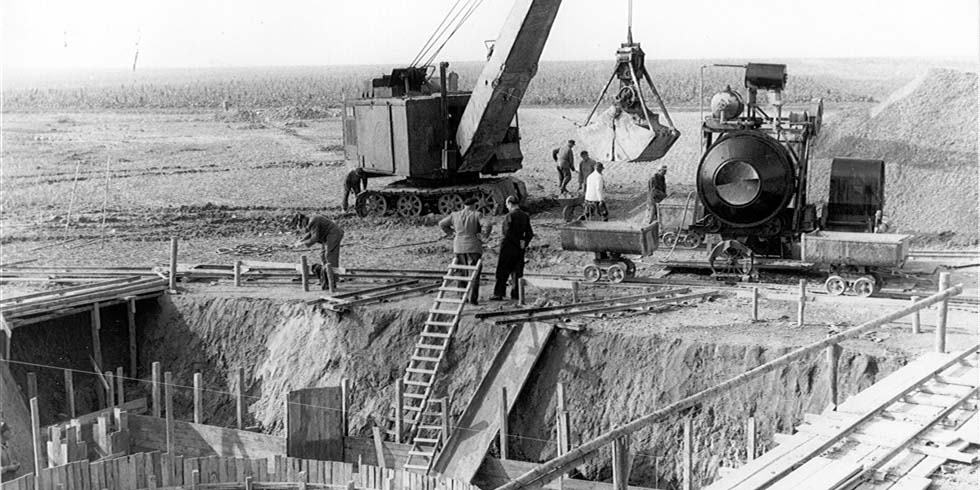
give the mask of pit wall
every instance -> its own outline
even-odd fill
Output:
[[[289,390],[337,384],[344,378],[351,380],[351,435],[370,438],[372,423],[383,427],[396,379],[402,375],[429,307],[425,301],[403,308],[376,306],[341,315],[299,302],[257,298],[226,298],[189,294],[162,298],[154,317],[143,330],[140,356],[142,372],[148,373],[153,360],[174,373],[175,383],[190,386],[193,372],[202,372],[206,391],[204,397],[204,423],[231,427],[235,420],[235,400],[229,393],[234,392],[233,372],[240,366],[245,367],[246,423],[275,434],[282,434],[284,399]],[[739,374],[790,350],[751,345],[722,345],[656,336],[630,336],[591,331],[575,332],[558,331],[526,384],[510,417],[510,458],[536,462],[554,457],[555,385],[564,383],[573,447],[616,426]],[[829,402],[822,354],[695,407],[687,415],[694,416],[695,487],[712,482],[720,465],[735,466],[745,459],[745,426],[748,416],[755,416],[761,448],[771,445],[773,432],[790,432],[805,412],[820,412]],[[460,416],[506,333],[506,329],[465,318],[444,363],[436,393],[452,397],[452,419]],[[671,488],[679,482],[682,417],[675,421],[641,431],[631,438],[635,455],[630,485]],[[845,397],[859,391],[909,361],[903,357],[879,358],[844,349],[839,366],[840,394]],[[586,479],[611,479],[610,449],[578,469]],[[188,420],[193,412],[190,389],[175,391],[176,416]]]

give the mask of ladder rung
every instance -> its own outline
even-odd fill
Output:
[[[414,440],[415,443],[434,444],[438,443],[439,439],[437,438],[426,438],[416,437]]]
[[[408,385],[423,386],[428,387],[432,384],[430,383],[420,381],[410,380],[405,379],[403,382],[404,384]]]
[[[406,469],[415,470],[428,471],[428,466],[426,465],[414,465],[406,463],[403,467]]]
[[[458,264],[450,264],[449,269],[473,270],[477,270],[477,266],[466,265]]]
[[[435,308],[429,309],[429,313],[436,314],[449,315],[453,315],[453,316],[457,315],[457,312],[453,310],[442,310]]]
[[[411,411],[418,412],[422,410],[422,406],[416,406],[406,405],[408,406],[403,406],[402,409],[404,411]]]
[[[461,288],[455,287],[443,286],[439,288],[438,287],[438,291],[451,292],[458,292],[463,293],[467,292],[467,288]]]
[[[418,368],[414,368],[410,367],[406,369],[407,372],[424,374],[429,375],[434,375],[437,371],[430,369]]]
[[[423,430],[441,430],[443,426],[437,425],[423,425],[418,425],[418,429]]]
[[[444,298],[437,298],[436,297],[435,302],[453,303],[459,304],[464,302],[465,301],[461,298],[448,298],[442,297]]]
[[[428,397],[424,394],[412,393],[403,393],[403,396],[407,398],[411,398],[424,399]]]
[[[448,327],[452,327],[456,325],[456,322],[444,322],[432,320],[428,320],[424,323],[427,325],[434,326]]]
[[[419,334],[423,337],[445,338],[449,338],[451,335],[447,333],[428,332],[424,331]],[[433,344],[428,344],[431,345]]]
[[[450,281],[469,282],[470,280],[469,276],[458,276],[448,275],[441,278],[445,281]]]
[[[410,456],[420,456],[430,458],[434,456],[434,452],[420,451],[414,450],[410,450],[408,454]]]
[[[417,355],[413,355],[410,359],[419,361],[428,362],[438,362],[442,359],[438,358],[430,357]]]

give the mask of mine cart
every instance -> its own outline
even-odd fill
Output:
[[[667,248],[676,246],[684,248],[695,249],[702,245],[705,235],[699,230],[690,227],[704,216],[704,208],[693,191],[685,196],[670,195],[658,205],[658,211],[661,235],[660,239],[663,246]]]
[[[625,222],[577,221],[561,226],[561,242],[563,250],[591,252],[595,253],[594,263],[583,268],[585,279],[590,282],[597,282],[604,276],[608,281],[617,283],[634,276],[636,270],[635,263],[622,255],[634,255],[649,256],[658,248],[659,224],[641,225]]]
[[[908,256],[909,246],[912,236],[901,234],[861,233],[828,231],[818,231],[802,235],[802,261],[811,263],[830,274],[824,284],[829,294],[842,296],[848,289],[860,296],[869,296],[880,289],[886,276],[896,273],[904,264]]]

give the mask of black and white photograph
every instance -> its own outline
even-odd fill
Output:
[[[845,0],[764,2],[708,0],[0,0],[0,490],[980,490],[980,0]]]

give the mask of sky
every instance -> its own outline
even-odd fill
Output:
[[[140,68],[365,64],[408,64],[456,0],[0,0],[0,65],[9,74],[23,70],[89,68],[130,68],[138,45]],[[824,0],[818,1],[634,0],[634,38],[642,43],[649,59],[739,58],[743,59],[873,57],[980,58],[980,0]],[[542,60],[608,60],[625,37],[627,0],[563,0]],[[515,0],[485,0],[443,50],[438,59],[452,61],[481,60],[485,54],[484,40],[494,39]]]

